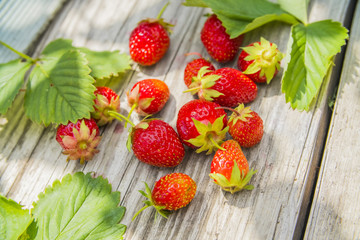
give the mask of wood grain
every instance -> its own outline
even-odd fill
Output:
[[[44,0],[33,0],[29,1],[17,0],[10,0],[4,1],[0,1],[0,40],[10,45],[21,52],[28,52],[31,48],[38,37],[43,33],[50,22],[66,1],[67,0],[54,0],[50,1]],[[0,44],[0,63],[6,62],[19,57],[16,54],[6,49]]]
[[[359,124],[360,118],[360,46],[359,42],[360,36],[360,4],[358,4],[351,29],[351,35],[348,45],[335,105],[323,158],[316,187],[315,194],[307,227],[305,239],[360,239],[360,164],[359,160],[360,152],[360,147],[358,143],[360,138]]]
[[[258,170],[251,183],[256,187],[253,191],[246,191],[232,195],[221,191],[208,177],[212,155],[198,154],[187,148],[185,160],[178,166],[171,169],[155,168],[139,162],[134,155],[126,150],[127,129],[120,123],[115,122],[101,129],[103,138],[99,146],[100,152],[93,160],[82,166],[76,161],[66,162],[59,145],[55,140],[55,128],[45,128],[27,121],[21,106],[22,100],[18,98],[9,112],[2,121],[7,122],[0,130],[0,192],[30,207],[32,202],[37,199],[37,195],[49,184],[68,173],[79,171],[87,172],[92,171],[109,179],[114,189],[120,191],[122,197],[121,204],[128,208],[122,223],[128,226],[125,239],[284,239],[299,238],[298,226],[305,223],[305,212],[310,198],[310,189],[314,181],[314,171],[326,132],[327,100],[333,90],[330,84],[323,87],[313,109],[308,112],[300,112],[292,110],[280,90],[280,74],[268,85],[260,85],[257,99],[250,104],[253,110],[257,111],[264,121],[265,134],[260,144],[253,148],[243,149],[251,167]],[[35,56],[41,51],[48,42],[60,37],[73,39],[75,45],[88,47],[95,50],[118,50],[128,53],[128,39],[131,31],[142,18],[155,16],[167,1],[159,0],[141,0],[127,1],[95,0],[82,1],[72,0],[64,7],[37,44]],[[161,61],[152,67],[140,67],[134,64],[133,69],[116,88],[121,100],[122,113],[126,115],[129,110],[126,101],[125,91],[130,89],[135,82],[149,77],[164,80],[171,90],[171,97],[163,110],[156,116],[175,126],[177,113],[181,106],[193,98],[190,94],[184,94],[183,70],[192,57],[185,57],[184,53],[196,51],[208,57],[199,37],[205,19],[202,15],[210,10],[182,6],[180,1],[173,1],[162,16],[175,25],[171,39],[171,45],[169,51]],[[146,210],[133,221],[130,220],[137,210],[142,207],[143,196],[136,190],[144,189],[143,180],[152,186],[157,179],[170,172],[183,172],[189,175],[196,181],[198,188],[197,194],[191,204],[170,216],[168,220],[160,219],[154,223],[154,211]],[[330,18],[343,22],[345,18],[344,12],[348,12],[351,0],[313,0],[310,6],[310,21]],[[262,36],[276,43],[281,51],[285,52],[289,35],[289,26],[279,23],[272,23],[246,35],[244,45],[257,40]],[[228,66],[236,68],[236,60],[225,65],[214,64],[218,67]],[[135,123],[141,119],[133,114],[132,119]],[[330,75],[327,79],[330,83],[335,80]]]

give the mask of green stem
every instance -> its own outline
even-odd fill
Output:
[[[221,150],[226,151],[226,149],[220,146],[212,137],[213,136],[209,136],[210,141],[211,141],[214,146]]]
[[[191,88],[184,91],[182,92],[184,93],[191,92],[192,94],[196,94],[201,88],[202,87],[194,87],[196,88]],[[193,92],[195,93],[192,93]]]
[[[143,207],[133,216],[132,221],[144,210],[150,206],[148,205],[146,205]]]
[[[163,7],[159,13],[157,17],[157,19],[160,19],[163,13],[169,4],[171,2],[167,2]]]
[[[37,61],[36,60],[25,54],[18,51],[9,45],[2,41],[0,41],[0,44],[6,47],[7,48],[20,56],[25,59],[28,60],[33,63]]]
[[[133,123],[132,122],[130,119],[114,111],[108,111],[109,116],[111,116],[115,118],[120,121],[125,120],[127,124],[128,123],[131,124],[132,127],[135,127],[135,124]]]
[[[127,117],[129,120],[132,113],[138,105],[137,103],[134,103],[131,108],[130,112],[129,112]],[[125,123],[125,128],[127,125],[127,123]]]

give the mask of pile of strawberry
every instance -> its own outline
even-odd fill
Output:
[[[259,115],[243,104],[251,102],[256,98],[258,89],[256,83],[269,82],[278,72],[283,55],[273,43],[261,38],[261,42],[256,42],[243,48],[238,60],[239,70],[227,67],[216,69],[213,64],[200,55],[186,65],[184,72],[184,83],[188,88],[185,92],[191,92],[199,97],[183,105],[177,114],[176,130],[163,120],[149,117],[160,111],[169,99],[170,93],[168,86],[160,79],[145,79],[138,82],[127,93],[127,99],[131,109],[127,117],[120,114],[120,97],[108,87],[98,87],[95,92],[94,109],[91,119],[81,119],[74,123],[58,126],[56,139],[64,149],[63,153],[68,155],[68,160],[80,159],[80,163],[91,160],[98,151],[96,148],[100,141],[99,126],[110,123],[115,119],[124,120],[131,125],[127,146],[141,162],[159,167],[175,167],[181,163],[185,154],[185,145],[199,153],[205,151],[208,155],[215,151],[209,176],[223,189],[232,193],[245,189],[251,190],[253,186],[248,184],[256,171],[249,169],[249,164],[240,147],[249,148],[259,143],[263,135],[263,122]],[[129,42],[130,54],[133,60],[141,65],[152,65],[159,61],[166,53],[170,44],[168,29],[170,25],[160,18],[163,8],[157,19],[142,20],[131,34]],[[163,216],[167,217],[169,210],[175,210],[186,206],[194,198],[196,191],[196,183],[185,173],[173,173],[159,178],[152,192],[146,183],[146,192],[140,191],[148,200],[145,207],[152,206]],[[210,56],[217,61],[222,63],[234,59],[242,42],[243,36],[231,40],[219,19],[213,14],[208,17],[201,32],[201,40]],[[130,121],[129,117],[134,110],[145,118],[136,125]],[[233,139],[225,141],[227,132]]]

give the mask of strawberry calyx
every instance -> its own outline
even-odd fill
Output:
[[[147,115],[142,121],[136,125],[134,124],[129,120],[131,122],[129,122],[132,126],[129,130],[129,132],[126,145],[129,152],[131,152],[131,148],[133,140],[133,137],[135,130],[140,128],[143,129],[147,129],[149,126],[149,122],[158,118],[151,118],[150,119],[151,115]]]
[[[83,119],[80,125],[80,129],[78,131],[74,126],[73,130],[73,136],[63,136],[62,141],[64,148],[63,154],[68,155],[67,161],[80,159],[80,163],[82,164],[92,159],[95,154],[100,151],[96,148],[99,143],[101,139],[101,136],[97,136],[97,129],[94,129],[90,132],[88,125],[87,127]]]
[[[194,94],[198,93],[199,98],[202,99],[209,101],[213,101],[213,99],[225,94],[210,88],[216,84],[216,82],[223,76],[213,74],[209,75],[205,75],[208,73],[213,72],[207,68],[209,68],[208,66],[204,66],[198,71],[198,75],[197,76],[192,78],[192,82],[190,85],[188,90],[183,91],[184,93],[189,92],[192,94]]]
[[[94,109],[96,110],[91,113],[92,118],[96,120],[98,125],[98,126],[102,126],[113,121],[114,117],[109,114],[110,111],[120,112],[120,103],[119,96],[114,97],[113,96],[109,102],[108,98],[105,96],[100,94],[96,94],[96,99],[94,101]]]
[[[227,125],[224,129],[224,125],[223,120],[226,115],[223,115],[215,120],[213,123],[207,122],[209,123],[204,123],[197,120],[193,118],[192,119],[197,130],[199,134],[197,137],[187,140],[186,141],[198,148],[196,151],[198,153],[205,151],[209,154],[211,153],[216,149],[226,150],[220,146],[224,139],[229,128]]]
[[[156,210],[157,214],[155,214],[155,221],[156,219],[158,214],[163,217],[167,219],[168,217],[171,213],[170,211],[165,209],[165,206],[160,206],[155,203],[152,197],[152,195],[151,190],[146,182],[144,182],[145,186],[145,192],[141,190],[139,190],[140,193],[148,199],[143,201],[143,203],[146,205],[143,207],[133,216],[132,221],[144,210],[149,207],[154,207]]]
[[[267,40],[262,37],[260,41],[255,43],[251,46],[243,47],[242,50],[249,54],[249,55],[244,58],[244,60],[249,61],[253,61],[247,68],[243,73],[246,74],[252,74],[256,73],[260,71],[259,76],[261,77],[265,76],[267,83],[270,83],[276,71],[280,71],[280,61],[284,58],[284,54],[277,49],[277,44],[271,43]]]
[[[129,105],[132,107],[128,115],[128,119],[134,110],[138,113],[138,114],[142,116],[145,116],[150,115],[143,111],[143,110],[148,108],[151,104],[151,102],[155,99],[153,98],[144,98],[140,99],[140,93],[139,95],[140,88],[139,84],[137,85],[136,85],[134,89],[129,93],[129,91],[126,93],[128,100]]]
[[[222,107],[220,108],[228,110],[232,112],[231,116],[229,118],[229,123],[232,122],[232,124],[237,124],[235,123],[239,120],[243,122],[245,122],[249,121],[249,119],[253,117],[251,107],[245,107],[244,104],[239,104],[239,106],[234,109],[226,107]]]
[[[157,23],[164,27],[164,28],[168,33],[172,33],[172,32],[171,28],[175,26],[167,22],[165,22],[163,18],[161,18],[162,15],[165,10],[169,4],[171,2],[167,2],[162,8],[156,18],[148,18],[141,21],[137,24],[140,25],[142,23],[148,23],[152,24],[153,23]]]
[[[253,175],[257,172],[252,169],[250,169],[248,173],[244,175],[244,172],[240,170],[236,161],[234,159],[234,164],[231,175],[230,179],[228,179],[223,175],[219,173],[211,173],[209,174],[210,178],[212,178],[216,184],[220,186],[223,190],[227,191],[233,194],[234,193],[244,189],[248,190],[252,190],[255,186],[248,184],[250,181]]]

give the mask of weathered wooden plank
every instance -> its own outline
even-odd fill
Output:
[[[7,1],[0,1],[0,40],[10,45],[19,51],[26,52],[31,48],[34,40],[36,40],[63,5],[66,0],[55,0],[51,1],[41,0],[33,0],[29,1],[17,0],[9,0]],[[14,53],[9,51],[2,46],[0,46],[0,63],[2,63],[19,57]]]
[[[359,160],[360,152],[360,147],[358,143],[360,138],[359,126],[360,116],[360,47],[359,43],[360,35],[360,4],[358,3],[352,27],[341,77],[332,119],[320,171],[310,215],[306,230],[305,239],[360,239],[360,164]]]
[[[10,117],[3,131],[4,143],[13,142],[13,147],[8,149],[0,164],[0,169],[4,169],[0,181],[0,191],[12,198],[28,206],[48,184],[70,172],[81,171],[93,171],[108,178],[114,188],[122,193],[122,205],[126,206],[127,212],[122,222],[128,226],[125,239],[288,239],[293,237],[298,223],[304,220],[301,214],[309,197],[308,189],[313,177],[313,170],[324,134],[323,116],[327,114],[327,99],[331,91],[331,87],[324,87],[315,107],[311,112],[294,112],[285,101],[280,89],[280,75],[269,85],[259,85],[258,97],[250,106],[264,118],[265,134],[261,143],[253,148],[244,150],[251,166],[259,171],[251,182],[256,186],[253,191],[231,195],[220,190],[208,177],[212,155],[197,154],[188,149],[184,160],[178,167],[170,169],[155,168],[139,162],[125,147],[127,132],[122,123],[114,123],[102,129],[103,138],[99,147],[100,153],[89,163],[82,165],[74,161],[66,163],[60,148],[54,139],[55,130],[50,128],[38,135],[22,134],[25,129],[33,128],[36,124],[28,123],[19,128]],[[117,49],[128,52],[128,36],[138,21],[147,16],[154,16],[167,1],[114,1],[108,0],[74,1],[69,2],[58,17],[51,25],[39,43],[35,55],[39,53],[46,43],[58,37],[72,38],[75,45],[101,50]],[[170,100],[162,111],[157,116],[175,126],[177,113],[182,105],[194,97],[181,92],[186,89],[183,80],[183,71],[190,58],[183,55],[187,52],[197,51],[208,57],[198,37],[205,19],[201,16],[209,10],[184,7],[178,2],[171,2],[163,17],[176,24],[171,39],[171,47],[165,57],[155,66],[146,68],[134,66],[135,72],[129,73],[122,86],[117,88],[121,96],[122,113],[126,115],[129,108],[126,103],[125,91],[139,80],[150,77],[163,80],[168,84],[172,94]],[[191,176],[197,182],[198,190],[196,197],[190,205],[174,214],[168,220],[160,219],[154,223],[154,212],[149,210],[142,213],[135,221],[131,221],[132,216],[142,205],[143,196],[136,191],[143,188],[143,180],[151,185],[162,176],[171,172],[183,172]],[[343,12],[347,12],[351,1],[317,0],[311,4],[310,20],[330,18],[344,22]],[[289,29],[282,24],[276,23],[263,27],[258,31],[247,34],[244,44],[256,41],[262,36],[277,43],[282,51],[286,51]],[[17,114],[10,115],[19,121],[25,116],[22,111]],[[20,138],[27,147],[18,147],[17,142]],[[135,115],[131,117],[136,123],[140,119]],[[236,67],[235,61],[225,66]],[[11,131],[7,128],[14,129],[14,137]],[[216,64],[218,68],[225,65]]]

